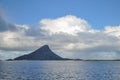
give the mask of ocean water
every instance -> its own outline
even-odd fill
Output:
[[[0,61],[0,80],[120,80],[120,61]]]

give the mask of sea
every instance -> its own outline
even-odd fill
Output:
[[[120,80],[120,61],[0,61],[0,80]]]

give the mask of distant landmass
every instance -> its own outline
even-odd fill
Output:
[[[109,60],[97,59],[75,59],[63,58],[54,53],[49,47],[48,45],[45,45],[41,47],[33,52],[32,53],[20,56],[13,59],[9,59],[5,60],[8,61],[21,60],[68,60],[81,61],[120,61],[120,59]],[[1,61],[1,60],[0,59],[0,61]]]
[[[66,60],[66,59],[59,56],[52,51],[51,50],[48,45],[45,45],[35,51],[29,54],[20,56],[15,58],[14,60]]]

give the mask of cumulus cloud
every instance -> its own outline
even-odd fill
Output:
[[[72,15],[68,15],[66,16],[54,19],[44,19],[40,20],[39,27],[35,28],[25,24],[23,25],[16,24],[10,23],[4,20],[4,19],[0,17],[0,50],[4,50],[4,55],[1,51],[0,55],[2,56],[9,53],[5,53],[5,51],[12,51],[14,52],[13,56],[16,52],[17,55],[24,54],[26,54],[21,51],[32,51],[36,49],[45,44],[48,44],[54,52],[55,52],[63,57],[80,58],[97,58],[110,59],[119,58],[120,56],[119,57],[120,48],[119,50],[120,44],[120,35],[119,37],[120,31],[120,26],[107,26],[103,29],[105,30],[96,30],[91,27],[86,20],[82,19]],[[12,26],[8,25],[11,24]],[[4,29],[3,27],[4,25]]]
[[[118,26],[106,26],[105,28],[105,32],[109,34],[110,35],[115,36],[119,38],[120,38],[120,25]]]
[[[61,33],[65,33],[73,35],[75,35],[79,32],[82,32],[87,31],[91,28],[90,27],[87,22],[83,19],[78,18],[75,16],[69,15],[67,16],[55,19],[44,19],[40,21],[40,26],[41,24],[40,28],[43,30],[47,31],[50,35],[54,34],[58,33],[57,34]]]
[[[36,44],[40,45],[40,43],[36,42],[34,37],[25,36],[25,34],[18,32],[13,32],[8,31],[0,33],[0,38],[1,36],[0,43],[0,48],[3,50],[17,50],[15,51],[20,50],[18,51],[23,50],[29,50],[35,47],[36,46],[38,45]]]

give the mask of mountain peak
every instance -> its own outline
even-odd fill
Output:
[[[47,51],[51,51],[48,45],[44,45],[42,46],[38,49],[35,51],[33,52],[37,52],[36,51],[38,52],[41,51],[46,52]]]
[[[41,47],[39,48],[46,48],[47,49],[48,48],[49,50],[49,46],[48,45],[44,45]]]

